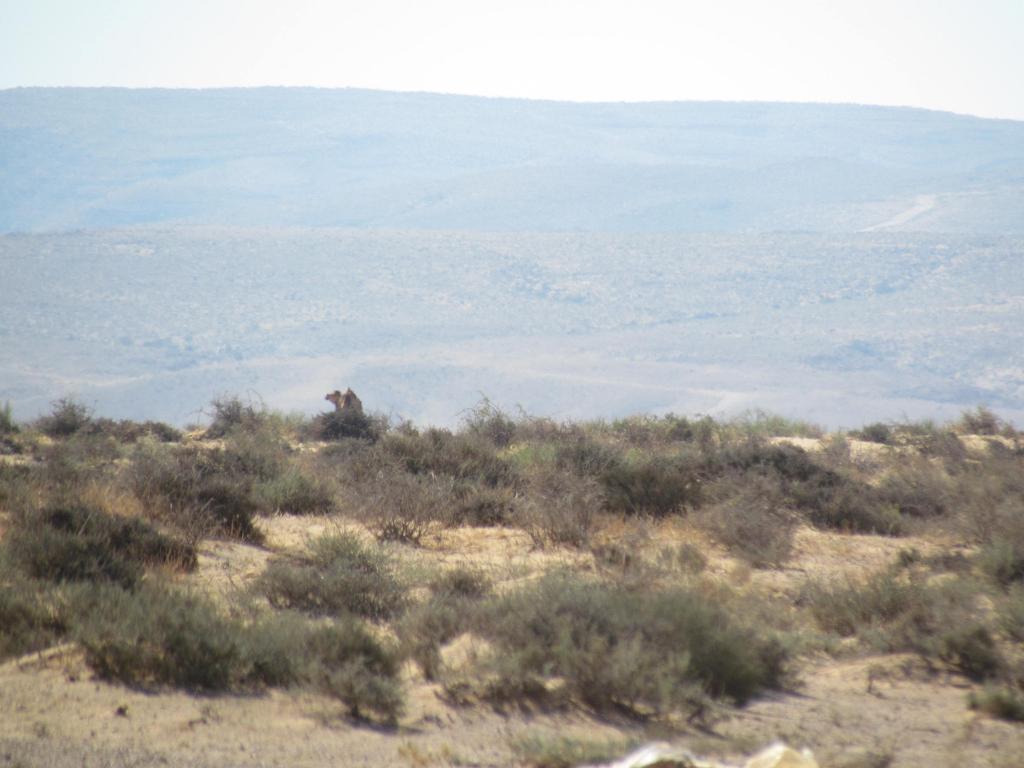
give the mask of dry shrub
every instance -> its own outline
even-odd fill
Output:
[[[243,401],[240,397],[232,395],[223,395],[214,399],[210,406],[212,410],[211,421],[205,432],[207,438],[222,438],[235,431],[257,430],[266,425],[269,415],[263,403],[255,403],[251,400]]]
[[[86,425],[82,431],[92,435],[109,437],[123,444],[132,444],[146,437],[162,442],[179,442],[182,436],[180,431],[165,423],[152,421],[138,422],[130,420],[114,420],[107,418],[94,418]]]
[[[92,417],[92,409],[71,397],[57,399],[51,404],[52,409],[50,414],[39,418],[34,425],[36,429],[51,437],[58,438],[70,436],[87,426],[90,422]]]
[[[959,434],[991,436],[1013,431],[1006,422],[989,409],[983,406],[978,406],[974,409],[965,410],[958,421],[953,426],[953,430]]]
[[[462,487],[454,486],[453,491],[453,503],[449,523],[456,526],[487,527],[508,525],[515,520],[519,499],[515,491],[506,487],[492,488],[473,485],[463,485]]]
[[[260,457],[260,452],[205,450],[193,447],[175,448],[145,444],[135,453],[125,479],[141,501],[151,506],[159,518],[176,527],[195,540],[211,534],[230,536],[257,543],[262,541],[262,535],[255,525],[254,517],[261,507],[252,496],[253,484],[268,467],[278,465]]]
[[[858,636],[872,646],[887,652],[912,651],[925,657],[942,661],[974,680],[994,679],[1006,668],[990,630],[974,615],[975,587],[962,581],[948,581],[934,586],[897,568],[876,574],[868,579],[828,585],[817,583],[806,584],[800,600],[807,603],[821,628],[845,636]]]
[[[452,482],[434,477],[418,477],[399,472],[393,474],[381,475],[361,484],[355,489],[354,498],[349,497],[348,502],[356,517],[367,525],[382,540],[388,540],[417,545],[435,522],[445,525],[451,524],[453,503]]]
[[[535,545],[542,547],[549,545],[563,545],[580,548],[587,546],[599,511],[602,505],[602,495],[597,481],[590,478],[543,470],[532,474],[518,514],[519,525],[528,532]]]
[[[431,428],[421,433],[412,430],[389,434],[381,443],[386,453],[393,457],[406,472],[416,475],[443,476],[458,481],[467,481],[490,487],[515,485],[516,478],[512,463],[504,456],[499,454],[495,446],[484,437],[468,434],[454,434],[447,430]]]
[[[876,443],[884,445],[891,445],[895,444],[895,431],[891,425],[883,422],[876,422],[850,432],[850,436],[864,441]]]
[[[416,662],[425,678],[429,680],[437,680],[443,671],[440,650],[441,646],[455,638],[473,624],[481,601],[489,595],[491,588],[490,581],[482,572],[463,568],[457,568],[446,572],[430,583],[431,596],[427,601],[414,607],[403,616],[397,628],[405,654]]]
[[[485,440],[498,448],[505,448],[513,443],[517,435],[517,421],[504,412],[485,397],[475,406],[466,413],[463,419],[462,429],[465,433]]]
[[[933,518],[945,515],[951,507],[953,489],[949,478],[944,471],[926,458],[909,456],[911,457],[899,457],[896,464],[884,475],[878,486],[878,495],[882,502],[893,505],[903,515],[915,518]]]
[[[786,508],[784,496],[777,482],[766,476],[754,475],[748,477],[728,479],[709,490],[709,495],[722,499],[700,511],[697,519],[702,527],[731,551],[756,568],[781,566],[789,557],[792,551],[794,535],[799,519],[792,511]],[[723,492],[723,487],[730,490],[738,488],[738,492]]]

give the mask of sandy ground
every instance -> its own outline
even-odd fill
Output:
[[[598,741],[664,738],[701,754],[736,759],[777,738],[815,751],[824,766],[878,766],[871,756],[890,755],[893,766],[994,766],[1008,768],[1024,764],[1024,728],[977,715],[965,707],[970,685],[956,675],[936,674],[910,655],[836,660],[823,656],[804,663],[795,690],[760,699],[739,710],[722,710],[707,728],[646,732],[637,723],[601,719],[582,712],[496,712],[484,707],[461,708],[445,703],[437,686],[423,681],[410,666],[407,676],[408,709],[397,728],[378,728],[347,720],[337,702],[306,692],[272,691],[258,695],[198,697],[175,691],[152,693],[95,681],[74,644],[8,662],[0,667],[0,766],[41,766],[289,766],[452,765],[505,766],[515,764],[511,743],[525,734],[567,735]],[[611,523],[603,534],[652,557],[661,549],[689,541],[710,557],[706,578],[727,580],[757,596],[791,592],[809,576],[832,578],[876,570],[892,563],[902,548],[914,547],[925,553],[939,546],[933,541],[824,533],[807,528],[798,531],[794,556],[782,570],[752,571],[731,558],[683,521],[639,527]],[[460,564],[485,569],[502,589],[556,566],[587,570],[604,567],[591,554],[559,549],[536,551],[526,533],[505,529],[462,529],[437,532],[420,548],[396,547],[410,573],[426,576]],[[205,543],[198,571],[185,581],[224,600],[234,600],[271,557],[301,551],[312,538],[342,525],[331,517],[280,517],[260,521],[268,540],[263,548],[228,542]]]

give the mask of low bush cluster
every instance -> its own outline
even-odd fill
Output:
[[[973,606],[975,590],[961,580],[934,586],[913,574],[893,569],[879,573],[864,581],[828,585],[811,583],[805,587],[802,599],[809,604],[812,613],[822,629],[844,636],[857,636],[886,652],[910,651],[947,663],[975,681],[993,679],[1005,670],[1005,663],[990,629],[976,616]]]
[[[785,679],[787,651],[777,638],[738,624],[722,607],[697,592],[681,588],[640,591],[588,582],[568,575],[550,575],[534,585],[491,602],[481,612],[477,628],[497,649],[489,695],[502,698],[529,696],[544,690],[543,681],[553,675],[563,679],[570,696],[597,710],[623,710],[634,713],[693,712],[702,708],[705,695],[743,703],[761,690],[780,686]]]
[[[397,576],[391,559],[380,550],[365,546],[357,537],[348,534],[326,535],[312,544],[310,557],[304,559],[271,561],[256,587],[275,608],[295,609],[316,615],[343,615],[347,613],[377,620],[387,619],[397,614],[407,604],[406,589]]]
[[[399,679],[399,657],[396,650],[375,639],[358,621],[350,620],[316,626],[294,616],[283,615],[248,623],[223,616],[207,599],[157,586],[147,586],[134,593],[114,588],[96,589],[80,595],[74,635],[85,651],[87,663],[100,677],[138,686],[171,686],[194,691],[242,690],[256,686],[310,685],[344,703],[354,717],[374,716],[391,721],[400,713],[403,701]]]
[[[0,567],[0,663],[9,658],[44,649],[56,643],[68,630],[68,624],[61,612],[55,609],[53,595],[11,572],[6,568]]]
[[[157,531],[146,521],[113,516],[83,504],[45,508],[39,511],[25,511],[13,518],[11,527],[5,534],[0,552],[3,562],[29,578],[56,583],[75,582],[110,582],[130,590],[138,585],[147,566],[168,565],[188,571],[196,566],[195,547]]]

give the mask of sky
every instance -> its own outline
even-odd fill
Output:
[[[582,101],[737,100],[844,102],[923,107],[989,117],[1024,119],[1024,0],[501,0],[235,0],[0,0],[0,88],[27,86],[219,87],[272,85],[368,88]]]

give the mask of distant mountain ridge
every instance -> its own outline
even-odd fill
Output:
[[[1005,234],[1024,233],[1024,122],[983,119],[915,109],[848,105],[693,102],[633,103],[571,103],[342,89],[272,88],[209,90],[31,88],[0,91],[0,232],[96,229],[137,224],[448,229],[489,231],[738,232],[791,231],[849,232],[880,229]]]

